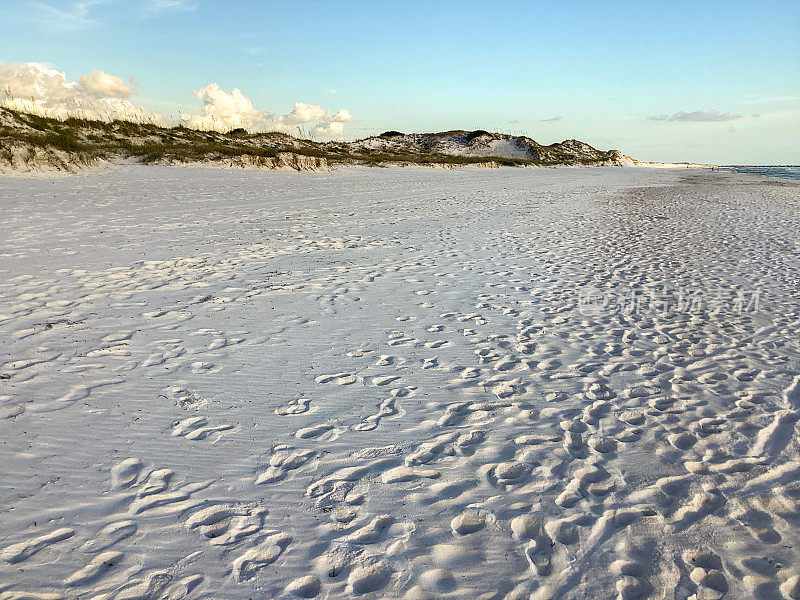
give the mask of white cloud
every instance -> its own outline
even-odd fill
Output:
[[[68,80],[65,74],[40,63],[0,63],[0,106],[57,118],[77,117],[106,120],[119,119],[137,121],[161,122],[163,116],[157,112],[151,112],[126,100],[134,91],[119,77],[100,71],[81,77],[78,82]]]
[[[13,63],[6,65],[0,61],[0,106],[56,118],[77,117],[105,120],[125,120],[166,124],[162,114],[133,104],[130,99],[138,82],[135,77],[130,77],[127,83],[118,76],[101,71],[82,76],[76,81],[69,81],[65,74],[41,63]],[[227,92],[216,83],[211,83],[194,92],[203,105],[198,113],[185,113],[180,115],[181,122],[189,127],[202,130],[228,131],[237,128],[244,128],[251,131],[276,131],[303,135],[310,133],[326,137],[340,137],[344,135],[344,124],[355,120],[348,110],[342,108],[332,114],[320,106],[297,101],[289,113],[279,115],[275,111],[256,109],[250,99],[237,88]]]
[[[355,120],[349,111],[345,109],[341,109],[334,114],[328,119],[332,122],[341,122],[339,123],[351,122]]]
[[[670,120],[675,121],[728,121],[740,118],[743,116],[741,115],[728,112],[726,113],[720,113],[715,110],[707,109],[690,112],[681,111],[674,114],[670,117]]]
[[[195,11],[199,6],[199,0],[147,0],[145,3],[145,9],[152,13],[189,12]]]
[[[281,116],[277,121],[277,129],[288,132],[296,125],[302,125],[310,123],[316,123],[313,127],[313,132],[316,136],[335,138],[344,136],[344,123],[355,121],[349,110],[340,109],[332,115],[326,110],[319,106],[296,102],[290,114]]]
[[[32,3],[33,7],[39,12],[39,22],[45,29],[64,31],[71,31],[83,29],[94,25],[98,22],[96,18],[91,15],[90,8],[95,5],[102,3],[103,0],[83,0],[85,1],[75,2],[64,8],[58,8],[45,3],[37,2]]]
[[[250,100],[236,87],[230,92],[224,92],[217,83],[211,83],[195,92],[195,96],[203,102],[202,114],[182,114],[181,119],[187,126],[196,129],[225,131],[236,128],[255,129],[267,128],[276,116],[272,111],[260,111],[255,109]]]
[[[91,75],[84,75],[79,78],[80,84],[95,93],[100,97],[111,97],[126,98],[132,95],[133,91],[120,77],[101,71],[93,71]]]
[[[292,124],[302,124],[307,123],[321,119],[327,115],[327,111],[318,105],[313,105],[301,102],[296,102],[292,110],[288,115],[284,115],[282,119],[287,125]]]
[[[344,134],[344,123],[354,121],[354,119],[349,111],[345,109],[340,109],[332,115],[326,116],[320,119],[318,124],[314,129],[314,133],[319,136],[326,137],[342,137]]]
[[[109,13],[120,13],[124,8],[125,3],[115,2],[111,0],[74,0],[70,2],[63,0],[55,0],[50,2],[30,2],[30,6],[35,10],[38,24],[44,29],[54,31],[72,32],[98,25],[102,21],[98,17],[96,7],[106,5],[105,12]],[[130,9],[140,18],[155,18],[164,15],[193,12],[199,8],[201,0],[139,0],[130,3]]]
[[[195,92],[196,97],[204,102],[200,114],[181,114],[181,121],[188,127],[205,130],[228,131],[235,128],[243,128],[253,131],[273,131],[304,134],[311,131],[318,135],[328,137],[341,137],[344,133],[344,123],[354,121],[352,115],[344,108],[331,115],[324,107],[297,101],[289,113],[280,115],[271,110],[259,110],[254,107],[250,99],[236,87],[230,92],[223,91],[217,83],[212,83]]]
[[[341,122],[330,122],[326,123],[321,123],[314,128],[314,133],[317,135],[327,137],[342,137],[344,134],[344,124]]]
[[[671,115],[664,114],[647,116],[648,119],[656,121],[664,121],[703,122],[710,122],[729,121],[742,118],[742,114],[735,114],[730,112],[722,113],[712,109],[705,109],[691,112],[681,111],[675,113]]]
[[[540,122],[557,122],[562,120],[563,116],[561,115],[557,115],[550,118],[540,120],[542,121]]]

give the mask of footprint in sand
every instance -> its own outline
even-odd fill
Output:
[[[18,563],[28,559],[46,548],[70,538],[75,534],[75,529],[64,527],[42,535],[37,536],[25,541],[10,545],[0,551],[0,559],[12,564]]]
[[[275,447],[269,461],[267,468],[256,477],[255,484],[258,485],[277,482],[286,478],[290,471],[293,471],[301,467],[313,459],[317,454],[315,451],[306,449],[297,449],[290,446],[281,445]]]
[[[290,401],[284,406],[275,409],[275,413],[280,416],[298,415],[309,412],[311,403],[311,399],[305,398],[299,398]]]
[[[190,440],[203,440],[213,434],[224,432],[234,429],[234,426],[230,424],[217,425],[213,426],[208,424],[207,418],[203,416],[190,417],[190,418],[175,422],[172,429],[172,435],[178,437],[183,437]]]

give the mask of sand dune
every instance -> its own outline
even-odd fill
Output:
[[[308,174],[136,166],[89,177],[0,180],[2,259],[0,263],[0,457],[0,600],[214,598],[571,598],[800,598],[800,341],[799,184],[724,173],[636,168],[480,170],[354,169]]]

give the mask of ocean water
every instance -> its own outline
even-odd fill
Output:
[[[722,167],[721,169],[734,172],[759,174],[770,177],[774,177],[790,179],[800,180],[800,166],[738,166],[734,167]]]

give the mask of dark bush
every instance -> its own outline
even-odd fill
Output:
[[[476,138],[481,136],[484,135],[489,135],[489,132],[488,132],[484,130],[474,130],[476,131],[469,132],[466,137],[466,142],[470,142]]]

